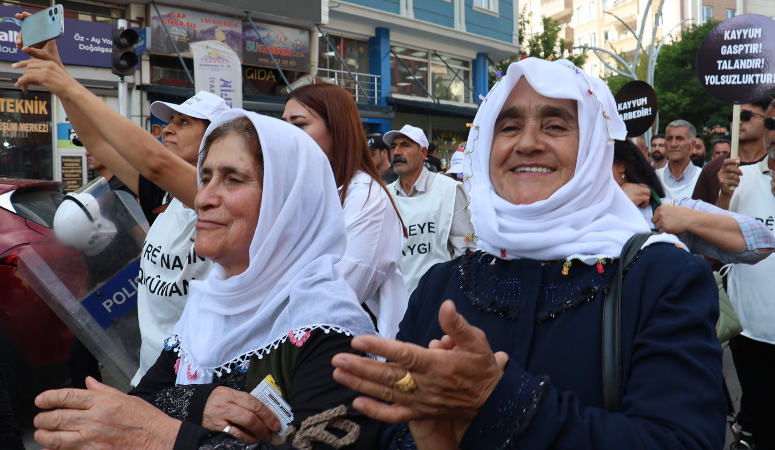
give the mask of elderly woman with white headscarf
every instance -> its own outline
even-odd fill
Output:
[[[623,246],[633,235],[649,231],[639,212],[611,177],[614,139],[625,139],[626,131],[608,87],[565,60],[550,62],[530,58],[514,64],[489,93],[476,115],[464,161],[464,180],[469,197],[478,251],[429,269],[412,295],[396,341],[364,336],[353,339],[353,348],[388,358],[389,364],[343,353],[333,358],[335,380],[388,403],[365,397],[357,398],[353,406],[370,416],[395,424],[382,437],[388,448],[538,449],[553,448],[596,449],[718,449],[723,447],[726,405],[723,391],[721,350],[714,329],[718,313],[717,289],[707,263],[689,254],[672,234],[653,235],[639,247],[632,262],[623,268],[619,325],[620,366],[604,372],[604,301],[618,271]],[[604,374],[619,372],[622,385],[618,390]]]
[[[207,129],[199,157],[199,189],[194,203],[197,214],[195,251],[216,263],[207,279],[190,284],[190,300],[159,358],[132,393],[166,412],[168,416],[137,398],[117,393],[89,378],[86,390],[49,391],[35,400],[42,409],[59,409],[36,417],[36,440],[51,449],[87,448],[144,449],[246,448],[251,441],[251,449],[286,448],[327,448],[372,449],[379,425],[348,406],[358,394],[333,380],[330,359],[337,353],[350,350],[351,336],[374,333],[374,325],[335,266],[344,253],[347,243],[342,210],[334,179],[325,154],[306,133],[276,119],[236,109],[221,114]],[[239,407],[230,409],[224,402],[212,406],[217,391]]]

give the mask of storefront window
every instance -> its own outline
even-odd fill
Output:
[[[400,58],[400,62],[391,53],[391,68],[392,72],[391,87],[391,92],[395,94],[406,95],[418,97],[428,97],[428,95],[416,80],[420,81],[435,99],[467,103],[472,102],[472,94],[467,85],[471,85],[470,62],[449,56],[397,46],[393,46],[392,50]],[[414,77],[405,69],[404,65],[409,68]]]
[[[418,60],[401,57],[401,62],[398,62],[395,57],[391,57],[391,93],[419,97],[427,97],[427,94],[420,83],[427,88],[428,64],[427,60]]]
[[[319,35],[319,69],[324,71],[329,70],[342,71],[346,72],[346,70],[341,64],[335,53],[338,52],[347,65],[351,72],[369,74],[369,48],[368,41],[355,39],[327,34],[328,39],[336,50],[331,48],[323,37]]]
[[[0,89],[0,176],[21,178],[53,180],[53,155],[51,121],[51,94],[46,92],[39,92],[33,91],[24,93],[20,90]]]

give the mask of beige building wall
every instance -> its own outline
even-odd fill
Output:
[[[770,17],[775,19],[775,0],[747,0],[743,2],[742,0],[738,0],[739,3],[744,3],[741,5],[743,14],[758,14]]]

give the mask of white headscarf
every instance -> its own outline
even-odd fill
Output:
[[[625,242],[632,234],[650,231],[637,208],[616,183],[611,173],[613,161],[613,140],[626,138],[626,126],[618,115],[615,101],[608,87],[602,80],[590,77],[566,59],[550,62],[532,57],[510,65],[507,73],[491,90],[478,111],[468,138],[468,147],[464,159],[464,183],[469,196],[476,241],[479,249],[505,259],[524,258],[540,260],[577,259],[590,263],[602,258],[618,257]],[[547,199],[528,205],[516,205],[502,198],[496,193],[490,178],[489,165],[495,122],[517,81],[524,76],[538,94],[551,98],[576,100],[578,106],[579,148],[574,177]],[[650,239],[649,244],[657,240],[680,243],[673,235],[661,235],[659,239]]]
[[[277,119],[238,109],[233,109],[220,115],[208,128],[203,141],[221,124],[239,117],[248,117],[257,130],[264,160],[263,192],[258,223],[249,250],[250,264],[244,273],[228,278],[222,266],[216,264],[207,279],[190,283],[191,293],[181,318],[173,330],[172,340],[181,343],[177,349],[181,357],[177,380],[177,384],[198,384],[211,382],[213,374],[246,369],[251,355],[262,357],[288,338],[299,347],[311,331],[318,328],[353,335],[375,333],[372,322],[339,272],[333,266],[341,259],[347,245],[342,208],[328,159],[316,143],[304,132]],[[199,169],[202,164],[200,149]]]

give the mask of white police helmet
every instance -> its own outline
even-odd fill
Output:
[[[104,218],[100,212],[98,201],[89,193],[72,193],[65,196],[54,217],[54,230],[57,237],[63,244],[71,248],[82,251],[86,254],[92,256],[98,254],[106,248],[116,234],[116,228],[115,224]]]

